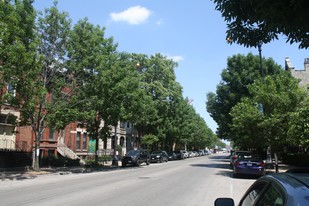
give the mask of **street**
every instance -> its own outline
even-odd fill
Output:
[[[165,163],[154,163],[148,166],[120,168],[115,170],[79,174],[59,175],[43,175],[33,179],[6,181],[0,182],[0,197],[1,201],[0,205],[38,205],[42,206],[47,205],[104,205],[127,206],[157,206],[161,205],[178,206],[212,206],[216,197],[233,197],[236,205],[243,194],[256,179],[252,178],[239,178],[235,179],[231,177],[231,171],[229,168],[229,159],[227,159],[227,154],[211,154],[213,155],[192,158],[181,161],[172,161]]]

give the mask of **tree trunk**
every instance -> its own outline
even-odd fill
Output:
[[[34,153],[33,160],[33,167],[34,171],[37,171],[37,173],[40,169],[39,161],[40,145],[40,136],[39,132],[36,132],[35,143]]]
[[[95,163],[98,164],[98,156],[99,142],[98,133],[98,129],[96,129],[95,136],[96,143],[95,148]]]

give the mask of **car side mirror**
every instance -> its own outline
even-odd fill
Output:
[[[234,206],[235,204],[234,205],[234,200],[230,198],[217,198],[215,201],[214,205],[217,206]]]

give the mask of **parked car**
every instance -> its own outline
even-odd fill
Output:
[[[189,153],[185,150],[182,150],[183,156],[184,154],[184,159],[188,158],[189,157]]]
[[[190,158],[194,157],[194,155],[192,151],[187,151],[188,155],[188,158]]]
[[[185,154],[184,156],[183,150],[174,150],[176,151],[172,151],[176,154],[178,160],[182,160],[185,159]]]
[[[249,156],[252,154],[250,153],[252,152],[248,151],[232,150],[230,156],[230,167],[233,168],[234,163],[238,157],[238,155],[245,155]]]
[[[168,160],[170,161],[177,160],[177,156],[175,152],[168,152]]]
[[[236,159],[233,164],[233,177],[235,177],[241,174],[244,175],[256,175],[261,176],[265,175],[265,164],[262,158],[256,155],[254,155],[246,153],[240,153]]]
[[[202,156],[206,155],[204,151],[205,150],[198,150],[199,155]]]
[[[309,171],[307,168],[306,170],[294,171],[290,171],[283,173],[275,173],[263,176],[253,183],[251,187],[248,189],[239,202],[239,206],[258,206],[262,205],[283,206],[309,205],[309,200],[308,196],[309,192]],[[215,202],[215,206],[234,206],[234,201],[230,198],[218,198]]]
[[[128,165],[132,165],[139,166],[141,165],[139,164],[146,163],[146,165],[149,165],[150,161],[150,156],[148,151],[146,150],[139,149],[137,150],[132,150],[127,153],[122,159],[122,166],[124,167]]]
[[[158,150],[160,151],[153,151],[150,156],[150,162],[156,162],[160,163],[164,162],[168,162],[168,156],[167,152],[163,150]]]
[[[211,151],[209,150],[204,150],[205,155],[211,155]]]
[[[193,157],[197,157],[200,156],[198,152],[196,151],[192,151],[193,155]]]

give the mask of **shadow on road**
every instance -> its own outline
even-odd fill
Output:
[[[213,168],[228,169],[229,169],[229,165],[225,164],[191,164],[191,166],[196,167],[200,167]]]
[[[260,176],[248,175],[240,175],[236,177],[238,178],[233,177],[233,172],[230,167],[230,163],[229,156],[225,155],[216,155],[212,156],[209,156],[209,159],[212,160],[213,163],[207,164],[191,164],[190,166],[194,167],[211,168],[215,168],[219,170],[215,173],[215,175],[219,175],[237,179],[258,179],[259,177]]]

